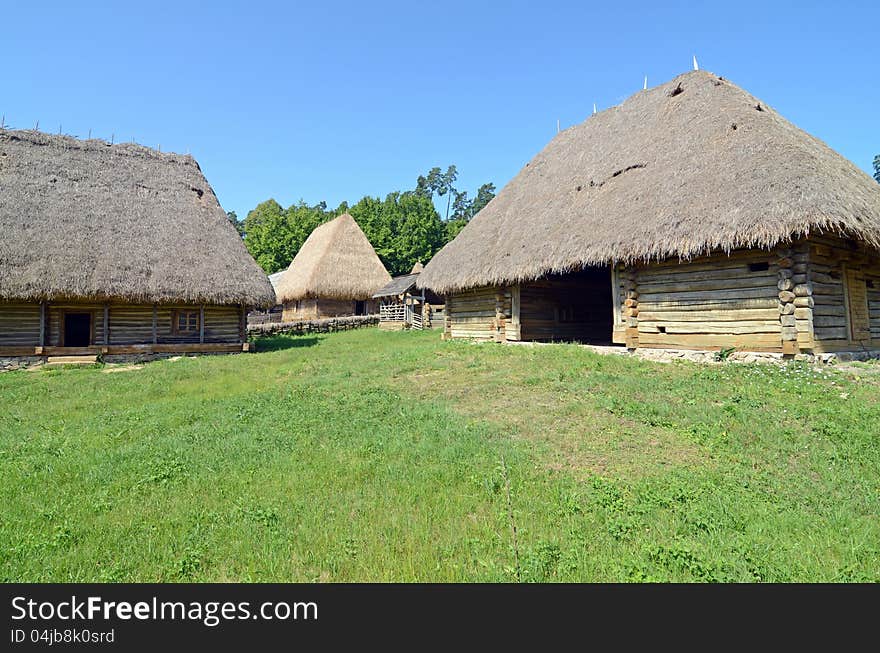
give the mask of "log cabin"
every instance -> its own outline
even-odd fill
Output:
[[[416,283],[447,296],[444,337],[507,341],[572,341],[639,348],[762,351],[788,355],[833,352],[880,353],[880,184],[825,144],[797,128],[765,103],[722,77],[695,70],[645,91],[558,134],[426,267]]]
[[[317,227],[307,238],[277,285],[278,300],[283,304],[283,322],[346,316],[375,314],[378,310],[378,302],[372,298],[374,293],[391,281],[391,277],[363,232],[351,215],[345,213]]]
[[[275,296],[265,275],[248,253],[193,157],[160,152],[134,144],[116,144],[29,131],[0,130],[0,327],[0,357],[97,356],[246,351],[245,315],[248,307],[271,305]]]
[[[443,300],[430,290],[424,289],[416,290],[416,281],[424,267],[421,262],[417,262],[409,274],[396,276],[387,284],[373,295],[373,299],[379,302],[379,328],[383,330],[396,330],[432,328],[432,321],[436,319],[438,313],[442,316]]]

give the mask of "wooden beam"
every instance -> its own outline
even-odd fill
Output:
[[[103,344],[109,345],[109,305],[105,304],[103,308]]]
[[[152,326],[152,340],[153,344],[157,344],[158,328],[158,309],[156,304],[153,305]]]
[[[40,321],[39,342],[39,346],[41,347],[45,346],[46,326],[46,321],[47,309],[46,302],[40,302]]]
[[[200,311],[199,324],[200,330],[199,339],[199,343],[202,344],[204,343],[204,335],[205,331],[204,324],[204,317],[205,315],[204,306],[203,303],[200,307]]]
[[[246,307],[243,303],[241,306],[241,312],[239,328],[239,336],[241,342],[245,342],[247,334],[247,320]]]

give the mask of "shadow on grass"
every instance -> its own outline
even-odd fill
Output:
[[[309,347],[317,345],[323,338],[316,336],[303,336],[275,335],[257,338],[255,341],[256,352],[261,353],[284,350],[294,348]]]

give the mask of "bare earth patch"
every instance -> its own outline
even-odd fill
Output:
[[[708,456],[698,445],[668,428],[648,425],[613,414],[597,406],[589,395],[579,395],[562,388],[555,390],[542,383],[529,384],[528,379],[514,379],[513,375],[530,373],[534,370],[487,368],[474,368],[462,360],[446,361],[443,369],[425,369],[399,377],[406,390],[422,399],[443,399],[457,414],[502,425],[511,437],[535,443],[548,468],[586,475],[593,474],[643,477],[662,473],[681,465],[708,464]]]
[[[119,365],[121,366],[105,367],[102,371],[103,373],[107,373],[128,372],[143,369],[143,365]]]

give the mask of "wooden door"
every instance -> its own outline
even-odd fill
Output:
[[[870,340],[870,321],[866,279],[856,270],[846,270],[846,289],[847,311],[851,341],[857,341]]]

